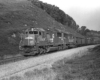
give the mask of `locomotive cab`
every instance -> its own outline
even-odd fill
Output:
[[[25,30],[23,34],[21,36],[20,46],[25,48],[26,47],[31,47],[35,46],[37,42],[38,42],[37,37],[42,35],[42,31],[36,29],[36,28],[33,28]]]

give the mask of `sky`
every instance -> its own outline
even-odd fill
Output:
[[[64,12],[72,17],[80,27],[82,26],[86,26],[87,28],[91,30],[95,30],[100,31],[100,0],[39,0],[50,4],[52,4],[58,6],[58,7],[64,11]]]

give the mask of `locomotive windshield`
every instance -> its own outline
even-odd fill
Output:
[[[34,34],[38,34],[38,31],[34,31]]]
[[[29,34],[38,34],[38,31],[29,31]]]
[[[29,31],[29,34],[34,34],[34,32],[33,31]]]

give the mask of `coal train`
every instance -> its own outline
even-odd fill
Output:
[[[30,28],[29,28],[25,30],[21,33],[21,40],[19,46],[20,51],[24,52],[23,56],[24,54],[24,56],[33,55],[38,55],[45,54],[51,51],[57,51],[67,49],[73,47],[74,47],[91,44],[95,44],[95,43],[92,38],[87,37],[89,38],[87,38],[82,36],[78,36],[73,33],[66,31],[67,30],[56,29],[50,30],[52,29],[37,28],[32,28],[34,27]]]

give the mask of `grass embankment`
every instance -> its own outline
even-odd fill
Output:
[[[65,59],[60,61],[56,64],[53,65],[53,68],[54,70],[57,74],[57,79],[55,80],[100,80],[100,46],[98,46],[89,51],[89,54],[85,55],[81,57],[76,57],[76,58],[71,60],[67,60]]]

